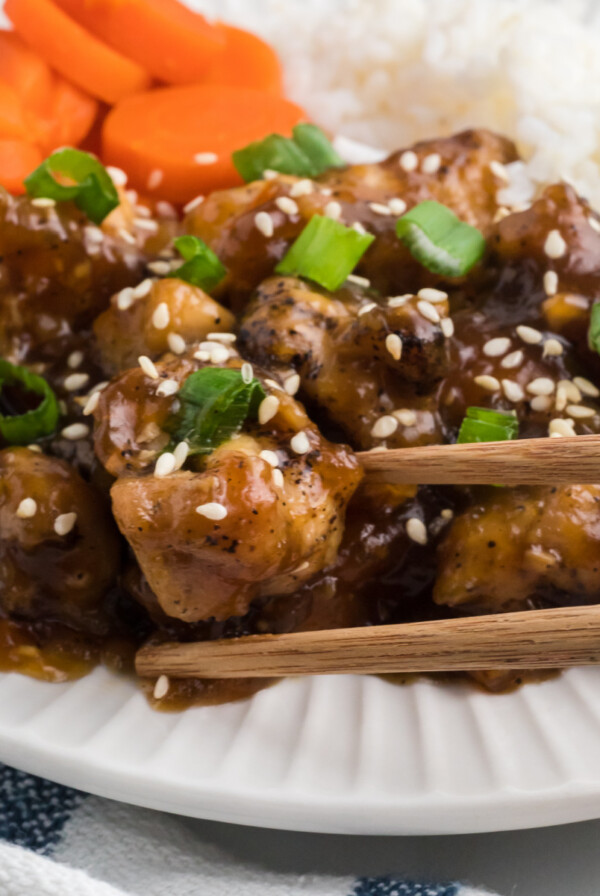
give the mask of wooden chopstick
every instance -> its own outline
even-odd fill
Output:
[[[350,673],[439,672],[489,669],[556,668],[600,663],[600,605],[498,614],[447,620],[274,635],[264,635],[191,643],[168,643],[141,648],[136,657],[136,669],[141,676],[156,677],[162,673],[177,678],[199,677],[206,678],[277,677]]]
[[[370,481],[406,484],[464,484],[547,485],[600,482],[600,434],[571,437],[528,439],[499,442],[423,446],[383,451],[360,452],[358,456]]]

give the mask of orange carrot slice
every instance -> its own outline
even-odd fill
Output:
[[[28,130],[23,108],[16,91],[4,83],[0,81],[0,138],[19,139],[27,140],[28,136]]]
[[[0,185],[12,193],[19,194],[24,192],[24,179],[42,162],[42,154],[36,146],[23,140],[0,139]]]
[[[190,85],[160,89],[129,97],[118,103],[107,116],[103,131],[104,161],[125,169],[135,187],[154,196],[182,204],[198,194],[240,183],[241,179],[231,161],[231,152],[274,131],[288,136],[293,126],[307,118],[302,109],[292,102],[265,91],[216,85]]]
[[[49,0],[6,0],[4,11],[22,38],[49,64],[67,78],[94,96],[111,103],[129,94],[145,89],[150,84],[150,77],[144,69],[101,42],[89,33]]]
[[[15,32],[0,31],[0,80],[17,91],[22,102],[26,107],[31,103],[44,104],[50,94],[53,81],[52,73],[49,67],[34,51],[29,48]]]
[[[55,0],[56,4],[74,19],[104,42],[143,67],[158,79],[171,84],[182,84],[200,82],[213,61],[225,47],[225,35],[201,16],[175,0]]]
[[[212,64],[203,80],[206,83],[215,83],[233,86],[249,87],[278,93],[282,93],[282,67],[276,52],[266,43],[253,33],[225,24],[218,25],[225,38],[227,45]]]
[[[95,120],[99,105],[96,100],[60,76],[55,74],[52,91],[44,108],[31,108],[30,114],[36,135],[36,141],[41,147],[45,156],[61,146],[78,146],[89,132]]]

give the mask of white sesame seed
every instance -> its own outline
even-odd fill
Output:
[[[523,361],[524,357],[523,351],[519,349],[505,356],[500,363],[503,368],[508,369],[512,369],[516,367],[520,366]]]
[[[596,397],[600,396],[600,390],[589,380],[583,377],[574,377],[573,384],[580,390],[582,394],[591,397]]]
[[[228,332],[212,332],[207,334],[207,339],[219,342],[230,344],[235,342],[237,338],[236,334]]]
[[[271,379],[266,378],[264,382],[265,382],[265,385],[270,387],[271,388],[281,391],[283,391],[283,388],[280,383],[279,383],[272,379]]]
[[[406,210],[407,206],[406,202],[402,199],[398,197],[394,197],[388,201],[388,206],[393,215],[402,215]]]
[[[559,418],[555,418],[550,421],[548,428],[548,432],[550,436],[556,433],[561,436],[568,437],[576,435],[572,421]]]
[[[257,229],[267,238],[273,237],[274,227],[273,220],[269,214],[264,211],[260,211],[255,215],[254,222]]]
[[[187,459],[189,452],[189,444],[185,441],[180,441],[175,447],[173,453],[176,463],[176,468],[177,470],[181,469]]]
[[[489,357],[498,357],[505,354],[509,349],[511,345],[511,340],[506,337],[497,337],[487,341],[483,347],[483,353]]]
[[[582,419],[594,417],[598,413],[597,410],[581,405],[573,404],[575,405],[568,405],[566,409],[567,414],[573,418]]]
[[[474,382],[482,388],[488,391],[496,391],[500,389],[500,383],[497,378],[489,375],[481,375],[474,378]]]
[[[544,290],[547,296],[553,296],[557,293],[558,287],[558,276],[555,271],[549,270],[544,273],[543,282]]]
[[[437,173],[441,164],[441,156],[437,153],[430,153],[422,160],[421,167],[422,173],[431,174]]]
[[[299,211],[297,203],[292,198],[285,196],[280,196],[275,201],[275,205],[285,214],[289,216],[297,215]]]
[[[328,187],[320,187],[319,192],[324,196],[331,196],[333,192],[332,188]]]
[[[402,350],[402,341],[399,335],[395,333],[391,333],[386,336],[385,343],[385,347],[394,360],[397,361],[401,360]]]
[[[135,237],[128,231],[122,226],[118,231],[119,236],[127,243],[131,245],[135,245],[136,241]]]
[[[454,323],[451,318],[442,318],[440,324],[442,331],[443,335],[447,338],[451,338],[454,334]]]
[[[101,392],[109,385],[109,381],[101,381],[93,386],[89,391],[90,396],[96,392]]]
[[[113,166],[107,166],[106,170],[109,175],[115,186],[120,187],[125,187],[128,181],[128,177],[126,173],[121,169],[117,167]]]
[[[153,169],[150,173],[147,180],[147,187],[149,190],[153,190],[159,187],[163,180],[164,175],[162,170],[158,169]]]
[[[426,545],[428,540],[427,531],[425,525],[419,518],[411,517],[406,521],[406,533],[411,540],[421,545]]]
[[[549,232],[544,243],[544,251],[547,256],[554,259],[564,256],[567,250],[567,245],[564,239],[558,230],[554,229]]]
[[[88,416],[92,414],[96,409],[98,405],[100,397],[100,392],[96,391],[91,394],[88,398],[86,403],[83,409],[83,415]]]
[[[272,474],[272,478],[274,486],[278,488],[284,488],[284,479],[282,471],[279,469],[273,469]]]
[[[85,373],[73,373],[66,377],[63,384],[65,389],[70,392],[78,391],[80,389],[86,386],[89,380],[89,374]]]
[[[398,424],[398,420],[395,416],[389,415],[383,415],[376,420],[371,430],[371,435],[375,438],[384,439],[392,435],[397,430]]]
[[[156,329],[161,330],[166,329],[170,321],[170,313],[168,305],[164,302],[160,302],[156,307],[152,315],[152,324]]]
[[[290,439],[290,446],[293,452],[299,455],[307,454],[310,450],[310,443],[306,434],[304,431],[299,431]]]
[[[86,437],[89,433],[89,427],[82,423],[73,423],[62,429],[61,434],[64,438],[72,441],[76,441]]]
[[[161,674],[156,682],[153,693],[154,699],[159,700],[166,696],[169,690],[170,684],[169,679],[167,675]]]
[[[280,402],[276,396],[268,395],[260,404],[258,410],[258,419],[260,424],[263,425],[270,421],[278,412]]]
[[[165,200],[161,200],[156,203],[156,210],[158,215],[162,218],[174,219],[178,217],[177,209],[169,202]]]
[[[205,362],[210,361],[211,353],[203,350],[199,350],[194,353],[193,357],[201,362]]]
[[[138,229],[145,230],[149,232],[156,233],[158,230],[158,222],[154,220],[148,220],[144,218],[134,218],[133,223]]]
[[[357,316],[361,316],[367,313],[376,308],[377,308],[377,304],[373,302],[369,302],[360,307],[357,312]]]
[[[137,300],[143,298],[148,295],[151,291],[154,282],[152,278],[144,278],[133,290],[133,298]]]
[[[505,165],[498,160],[492,160],[489,165],[491,172],[499,179],[503,181],[503,183],[508,184],[510,183],[510,178],[506,169]]]
[[[141,368],[146,375],[153,379],[157,379],[159,375],[155,365],[150,358],[144,355],[138,356],[138,363]]]
[[[336,221],[340,219],[342,212],[342,208],[339,202],[332,200],[325,205],[324,211],[324,215]]]
[[[550,395],[554,392],[556,383],[552,379],[545,377],[538,377],[529,382],[526,386],[526,389],[530,394],[538,396],[546,396]]]
[[[311,194],[314,189],[314,185],[312,181],[308,179],[303,179],[298,181],[290,188],[290,197],[298,197]]]
[[[204,202],[205,197],[202,195],[198,195],[187,203],[183,208],[184,213],[187,214],[196,208]]]
[[[265,449],[260,452],[259,457],[269,464],[271,467],[276,468],[279,466],[279,459],[277,453],[269,449]]]
[[[582,394],[575,381],[565,380],[560,380],[558,383],[558,389],[562,390],[570,403],[578,403],[582,401]]]
[[[417,415],[415,411],[411,409],[401,409],[393,411],[393,416],[404,426],[412,426],[416,424],[417,420]]]
[[[413,294],[404,294],[398,296],[390,297],[387,303],[390,308],[395,308],[404,306],[409,300],[413,298]]]
[[[161,381],[156,390],[156,394],[160,396],[167,397],[171,396],[177,393],[179,389],[179,384],[176,380],[172,379],[165,379]]]
[[[558,438],[562,437],[560,433],[556,432],[553,432],[549,434],[550,439],[551,438]]]
[[[594,217],[590,216],[587,220],[592,229],[596,231],[596,232],[600,232],[600,221]]]
[[[542,333],[538,329],[523,325],[516,326],[516,332],[520,339],[528,344],[538,344],[542,341],[543,337]]]
[[[399,160],[400,168],[401,166],[405,172],[412,172],[417,168],[418,162],[418,157],[414,151],[410,150],[406,150],[400,155]]]
[[[158,260],[147,264],[147,268],[153,273],[160,276],[169,274],[171,271],[171,266],[170,262]]]
[[[498,223],[511,214],[510,210],[503,206],[499,206],[496,211],[492,220],[494,224]]]
[[[251,384],[254,374],[252,365],[248,362],[243,362],[241,369],[241,373],[242,381],[246,384]]]
[[[160,478],[168,476],[175,471],[177,464],[175,456],[172,452],[165,452],[160,455],[156,461],[154,472],[154,476]]]
[[[384,216],[388,216],[392,214],[391,210],[388,205],[381,203],[373,202],[368,203],[370,210],[376,214]]]
[[[204,504],[200,505],[195,508],[196,512],[208,519],[217,521],[225,518],[228,513],[226,507],[220,503],[216,502],[209,502]]]
[[[358,233],[362,235],[364,235],[368,232],[364,226],[360,221],[356,221],[351,224],[352,229],[353,229]]]
[[[137,204],[138,196],[138,191],[131,189],[125,191],[125,196],[128,201],[133,205]]]
[[[222,345],[217,345],[210,353],[210,360],[212,364],[219,364],[223,363],[229,359],[230,355],[230,351],[226,346]]]
[[[280,174],[281,173],[275,170],[266,168],[262,173],[262,179],[267,180],[273,180],[279,177]]]
[[[431,322],[435,324],[439,323],[441,318],[436,308],[429,301],[421,300],[417,304],[417,309],[422,316]]]
[[[551,408],[552,404],[552,399],[547,396],[537,396],[530,400],[530,405],[532,409],[537,412],[543,412],[547,411]]]
[[[300,377],[296,372],[285,379],[283,386],[285,391],[288,395],[293,396],[297,393],[300,387]]]
[[[504,394],[507,399],[512,402],[517,402],[522,401],[525,397],[523,390],[517,382],[507,379],[503,379],[501,383]]]
[[[127,310],[133,303],[135,297],[134,294],[134,290],[130,287],[126,287],[117,294],[116,301],[117,308],[122,311]]]
[[[353,274],[349,274],[346,279],[349,282],[354,284],[366,288],[370,288],[371,282],[368,278]]]
[[[67,364],[69,368],[74,369],[80,366],[84,358],[83,351],[76,350],[76,351],[71,352],[67,359]]]
[[[56,517],[53,528],[56,534],[60,536],[64,536],[71,532],[74,527],[77,520],[77,513],[73,512],[67,512]]]
[[[31,205],[37,208],[44,209],[48,209],[56,207],[56,202],[54,199],[47,197],[38,197],[31,200]]]
[[[212,165],[218,161],[218,155],[213,152],[201,152],[194,155],[194,160],[196,164],[203,165]]]
[[[419,290],[417,294],[418,298],[422,299],[434,304],[446,301],[448,298],[448,294],[444,291],[429,287],[424,287]]]
[[[563,346],[556,338],[551,338],[544,341],[543,348],[543,357],[554,356],[559,356],[563,354]]]
[[[454,513],[452,509],[448,508],[445,508],[441,510],[440,515],[443,519],[447,520],[451,520],[454,516]]]
[[[37,512],[38,507],[36,502],[32,497],[28,497],[21,500],[16,510],[16,516],[22,519],[32,518]]]
[[[186,349],[186,345],[185,341],[182,336],[176,333],[171,332],[167,336],[167,343],[169,348],[172,353],[179,355],[184,353]]]

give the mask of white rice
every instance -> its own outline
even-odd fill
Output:
[[[187,0],[194,7],[257,32],[276,47],[284,62],[288,95],[299,102],[315,120],[329,130],[387,150],[475,125],[492,128],[515,139],[528,164],[510,173],[517,183],[509,195],[513,203],[526,200],[533,184],[567,178],[600,208],[600,8],[596,12],[594,0],[433,0]]]

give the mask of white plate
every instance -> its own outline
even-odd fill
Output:
[[[561,677],[502,696],[488,695],[462,685],[445,685],[423,680],[401,687],[375,677],[335,676],[284,681],[244,702],[189,710],[179,715],[152,711],[132,682],[100,669],[80,681],[63,685],[41,683],[16,674],[0,675],[0,759],[23,769],[101,795],[157,809],[217,820],[306,831],[384,834],[463,833],[548,825],[593,818],[600,814],[600,668],[574,669]]]

